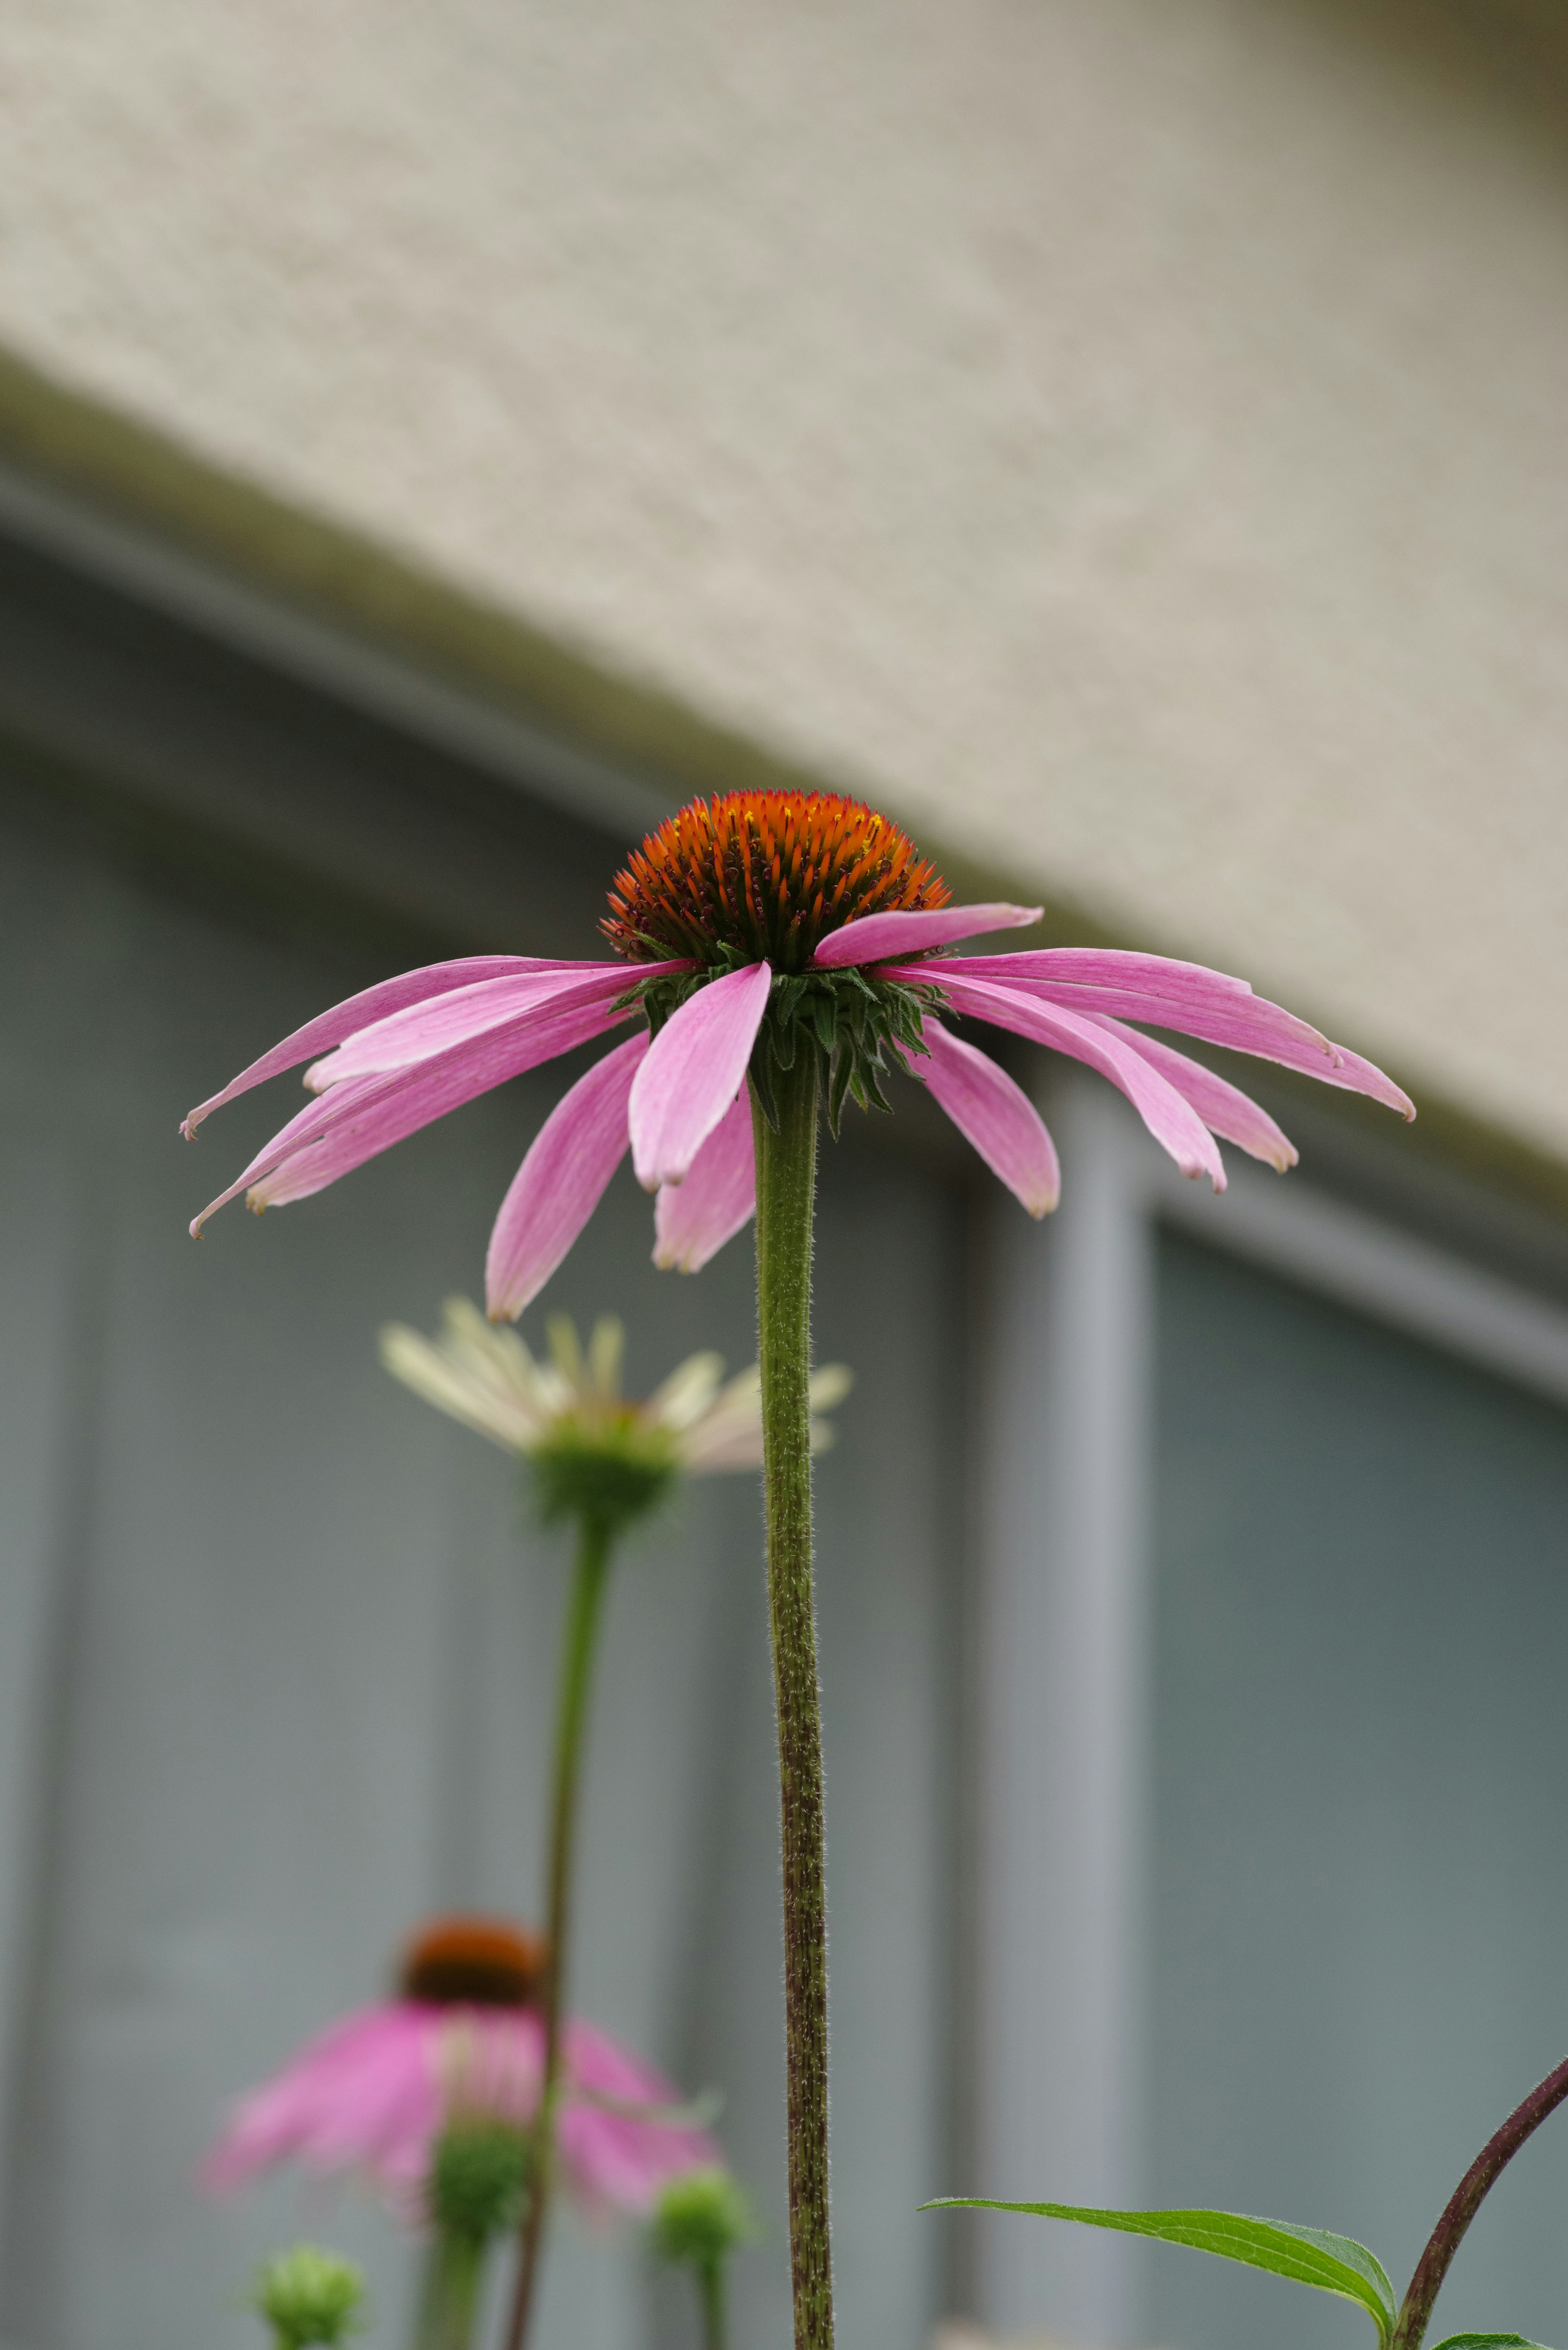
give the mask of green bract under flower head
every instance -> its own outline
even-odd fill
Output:
[[[530,2147],[525,2132],[505,2122],[473,2115],[454,2119],[435,2142],[427,2185],[427,2198],[431,2222],[442,2232],[479,2247],[514,2226],[521,2211],[529,2173]]]
[[[333,2350],[363,2326],[365,2286],[362,2272],[354,2264],[316,2246],[304,2243],[270,2260],[257,2275],[253,2297],[254,2306],[273,2330],[279,2350]]]
[[[595,1522],[609,1527],[621,1527],[652,1513],[667,1497],[678,1475],[678,1461],[660,1430],[641,1427],[629,1412],[594,1428],[557,1430],[530,1457],[542,1519],[548,1524],[563,1519]]]
[[[493,1326],[466,1299],[452,1299],[444,1308],[442,1331],[433,1342],[405,1326],[390,1326],[381,1334],[382,1360],[394,1376],[439,1409],[531,1462],[545,1517],[570,1515],[621,1525],[658,1506],[679,1476],[758,1467],[762,1458],[760,1383],[755,1367],[725,1383],[722,1357],[705,1351],[687,1358],[646,1401],[628,1400],[618,1391],[625,1333],[610,1316],[600,1319],[585,1351],[570,1321],[554,1316],[548,1326],[550,1357],[540,1363],[515,1330]],[[839,1402],[852,1383],[847,1369],[831,1366],[813,1375],[810,1400],[817,1411]],[[819,1450],[832,1440],[828,1425],[813,1420],[813,1445]]]
[[[716,2269],[731,2252],[755,2236],[755,2224],[744,2194],[728,2170],[716,2166],[693,2169],[669,2180],[661,2191],[652,2223],[653,2247],[662,2260],[703,2270]]]

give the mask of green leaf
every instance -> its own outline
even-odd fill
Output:
[[[1543,2350],[1543,2346],[1515,2333],[1460,2333],[1448,2337],[1436,2346],[1436,2350]]]
[[[1380,2342],[1386,2345],[1397,2311],[1390,2282],[1376,2257],[1356,2242],[1333,2233],[1243,2215],[1202,2209],[1124,2211],[1045,2203],[1000,2202],[989,2199],[943,2198],[920,2209],[987,2209],[1050,2217],[1183,2244],[1344,2296],[1362,2307],[1376,2325]]]

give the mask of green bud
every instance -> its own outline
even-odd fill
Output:
[[[652,2224],[652,2242],[659,2256],[674,2264],[690,2265],[701,2271],[715,2271],[729,2253],[755,2235],[754,2220],[743,2193],[728,2170],[717,2166],[690,2170],[670,2179],[660,2192]]]
[[[364,2324],[365,2280],[358,2266],[314,2245],[303,2244],[274,2257],[259,2271],[253,2292],[254,2305],[273,2329],[279,2350],[335,2350]]]
[[[478,2247],[515,2225],[523,2205],[530,2161],[530,2144],[524,2132],[504,2122],[477,2117],[452,2122],[436,2141],[427,2187],[431,2219],[440,2233]]]

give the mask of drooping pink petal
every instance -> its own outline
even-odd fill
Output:
[[[909,955],[1002,930],[1030,925],[1042,920],[1044,910],[1000,902],[919,911],[875,913],[853,920],[828,934],[814,953],[813,963],[821,969],[863,964]]]
[[[1094,948],[1036,948],[998,955],[958,959],[976,975],[1038,980],[1053,984],[1127,989],[1181,996],[1251,995],[1253,992],[1248,982],[1210,967],[1141,951]]]
[[[559,2126],[560,2146],[567,2171],[587,2199],[636,2213],[649,2211],[665,2180],[690,2169],[712,2165],[722,2158],[712,2139],[701,2128],[656,2117],[680,2108],[680,2094],[663,2075],[589,2024],[574,2018],[566,2025],[565,2048],[569,2092]]]
[[[685,962],[635,967],[619,962],[512,975],[451,991],[431,1002],[409,1007],[358,1032],[307,1071],[305,1083],[316,1091],[359,1076],[406,1066],[557,1002],[614,1001],[640,981],[691,968]]]
[[[443,2007],[400,2000],[349,2015],[309,2043],[275,2078],[239,2101],[198,2175],[208,2192],[229,2193],[280,2163],[291,2160],[317,2177],[355,2169],[367,2173],[390,2192],[396,2209],[415,2220],[434,2139],[453,2112],[482,2113],[524,2127],[536,2112],[543,2069],[544,2025],[536,2010]],[[558,2135],[569,2184],[589,2205],[646,2213],[666,2178],[721,2159],[708,2133],[680,2117],[680,2094],[662,2074],[590,2024],[569,2017],[565,2027],[565,2092]]]
[[[387,2189],[410,2218],[418,2211],[414,2193],[427,2174],[432,2140],[454,2109],[477,2111],[524,2126],[536,2111],[543,2066],[543,2026],[535,2010],[448,2008],[400,2000],[351,2014],[310,2043],[273,2079],[240,2100],[197,2175],[209,2192],[227,2193],[286,2159],[319,2177],[350,2169],[367,2172]]]
[[[991,1168],[1032,1215],[1039,1219],[1056,1206],[1060,1192],[1060,1168],[1052,1139],[1030,1100],[1011,1076],[986,1054],[952,1035],[939,1020],[928,1016],[921,1024],[927,1055],[911,1055],[909,1066]]]
[[[1411,1119],[1417,1114],[1408,1097],[1385,1073],[1276,1004],[1254,995],[1248,983],[1204,967],[1139,953],[1106,950],[1045,950],[988,957],[955,958],[927,977],[970,976],[1038,991],[1046,1000],[1075,1009],[1142,1022],[1270,1060],[1335,1087],[1367,1095]]]
[[[1243,1092],[1198,1063],[1158,1041],[1100,1014],[1094,1015],[1101,1025],[1122,1037],[1181,1093],[1213,1133],[1283,1172],[1296,1163],[1299,1154],[1275,1121]]]
[[[953,1009],[1023,1035],[1096,1068],[1127,1096],[1151,1133],[1188,1176],[1208,1173],[1217,1191],[1225,1189],[1225,1175],[1219,1151],[1206,1126],[1175,1087],[1126,1042],[1078,1012],[1051,1004],[1031,992],[954,975],[951,963],[940,966],[940,984]],[[889,978],[929,980],[932,966],[894,966],[886,973]]]
[[[749,1221],[755,1210],[755,1167],[751,1101],[743,1088],[698,1153],[683,1183],[661,1186],[657,1195],[655,1264],[695,1274]]]
[[[1335,1047],[1319,1032],[1279,1006],[1254,995],[1245,983],[1189,965],[1162,963],[1159,958],[1128,955],[1122,961],[1145,967],[1145,976],[1115,977],[1109,951],[1095,958],[1106,969],[1104,977],[1092,981],[1063,976],[1051,951],[950,960],[942,970],[1026,990],[1067,1008],[1147,1023],[1270,1057],[1282,1058],[1314,1075],[1327,1075],[1334,1064]]]
[[[702,1145],[731,1107],[742,1083],[771,990],[772,972],[765,961],[729,974],[703,987],[674,1014],[656,1038],[631,1089],[629,1122],[634,1167],[645,1190],[683,1181]]]
[[[571,1248],[604,1193],[628,1145],[628,1104],[634,1079],[650,1047],[644,1031],[625,1041],[598,1062],[564,1097],[535,1138],[508,1191],[493,1230],[486,1261],[486,1304],[492,1319],[515,1318],[540,1290]]]
[[[477,982],[519,973],[584,971],[600,966],[511,955],[464,957],[413,970],[363,991],[308,1022],[246,1067],[218,1093],[196,1107],[182,1122],[182,1130],[189,1139],[211,1112],[272,1076],[324,1054],[360,1030],[403,1007]]]
[[[325,1139],[335,1127],[359,1110],[367,1110],[394,1092],[406,1089],[407,1081],[370,1076],[335,1091],[329,1101],[313,1098],[274,1135],[234,1181],[202,1211],[188,1227],[192,1236],[200,1236],[206,1222],[229,1201]]]
[[[441,2098],[431,2044],[431,2012],[399,2002],[350,2014],[307,2044],[277,2076],[237,2102],[225,2130],[201,2167],[201,2180],[212,2192],[228,2192],[282,2160],[295,2160],[316,2173],[361,2167],[384,2175],[426,2146],[439,2123]]]
[[[349,1080],[316,1097],[266,1144],[244,1170],[192,1223],[193,1233],[224,1203],[247,1190],[257,1210],[308,1196],[462,1103],[605,1032],[630,1014],[618,1014],[590,986],[583,1003],[555,999],[504,1028],[473,1038],[409,1068]]]
[[[1412,1099],[1376,1066],[1343,1045],[1334,1045],[1335,1066],[1328,1072],[1311,1072],[1330,1087],[1354,1091],[1377,1100],[1400,1113],[1407,1122],[1414,1120],[1417,1113]]]

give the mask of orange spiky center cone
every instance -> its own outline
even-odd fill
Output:
[[[399,1985],[401,1997],[435,2005],[522,2007],[535,2003],[541,1993],[549,1948],[544,1936],[518,1929],[505,1921],[476,1917],[450,1917],[431,1921],[406,1947],[400,1968]]]
[[[860,802],[833,794],[744,791],[693,802],[650,834],[615,880],[603,929],[617,950],[635,962],[689,956],[703,965],[766,960],[780,972],[801,972],[826,934],[872,912],[925,910],[949,902],[949,888],[898,827]]]

